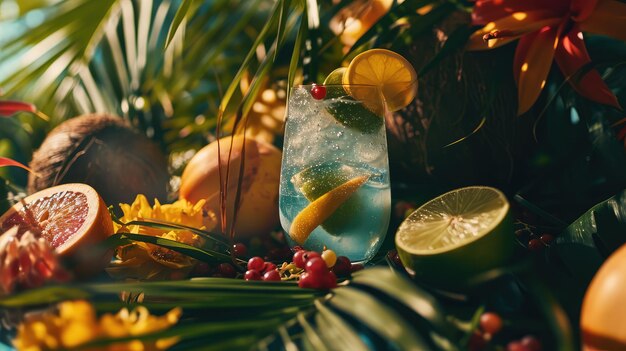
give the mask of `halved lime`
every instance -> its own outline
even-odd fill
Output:
[[[336,162],[328,162],[322,164],[309,167],[293,176],[292,182],[296,188],[300,190],[307,199],[312,202],[351,179],[368,174],[367,172],[354,167]],[[357,193],[348,199],[340,206],[322,223],[322,227],[331,235],[338,235],[347,230],[351,224],[351,220],[357,216],[353,215],[358,212],[366,201]]]
[[[340,123],[345,126],[362,132],[370,134],[378,131],[383,124],[383,118],[382,113],[376,113],[367,108],[365,104],[355,99],[348,94],[342,85],[343,75],[347,68],[345,67],[340,67],[331,72],[324,81],[327,89],[325,98],[327,111]],[[375,87],[353,87],[352,90],[375,90]]]
[[[515,250],[515,244],[512,223],[508,214],[510,206],[504,194],[495,188],[478,186],[455,189],[428,202],[409,215],[400,226],[396,234],[395,243],[402,262],[409,272],[417,278],[438,287],[448,288],[462,286],[464,282],[476,275],[504,264],[512,258]]]

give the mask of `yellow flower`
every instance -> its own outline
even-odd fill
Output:
[[[167,329],[177,323],[182,313],[180,308],[173,309],[161,317],[151,315],[145,307],[141,306],[130,312],[125,308],[121,309],[116,315],[106,314],[98,319],[94,308],[89,302],[81,300],[60,303],[57,311],[31,315],[18,327],[17,335],[13,342],[16,349],[31,351],[65,349],[79,346],[100,339],[146,335]],[[87,349],[94,351],[133,350],[164,350],[179,341],[176,337],[159,339],[155,341],[143,341],[135,340]]]
[[[177,279],[184,278],[195,265],[196,260],[168,249],[155,245],[141,242],[138,242],[118,248],[115,259],[107,270],[110,275],[116,278],[151,279]],[[152,207],[145,196],[140,194],[132,204],[119,204],[124,214],[120,219],[124,223],[137,220],[153,220],[178,224],[203,229],[213,229],[217,222],[215,214],[203,213],[203,207],[205,201],[201,200],[195,204],[182,199],[170,204],[160,204],[157,199]],[[116,224],[116,232],[126,232],[153,236],[176,241],[197,247],[202,247],[206,243],[202,237],[188,230],[178,230],[172,231],[148,226],[132,225],[123,226]],[[210,228],[206,228],[202,225],[207,222],[215,224]],[[211,221],[203,221],[206,216],[211,217]]]

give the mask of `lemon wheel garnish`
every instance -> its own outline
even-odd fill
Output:
[[[395,243],[403,263],[411,274],[437,284],[452,285],[460,280],[468,279],[477,274],[506,263],[513,255],[515,244],[512,225],[508,214],[510,206],[505,196],[499,190],[489,187],[476,186],[457,189],[442,195],[428,202],[413,212],[400,226],[396,234]]]
[[[327,219],[345,202],[368,180],[369,175],[364,175],[353,178],[331,190],[318,198],[302,210],[294,219],[291,225],[289,232],[290,237],[301,246],[305,242],[311,233]]]
[[[384,49],[371,49],[356,56],[352,61],[343,75],[343,83],[347,85],[374,85],[379,87],[388,109],[393,112],[406,107],[415,98],[417,91],[417,73],[411,64],[403,57],[395,52]],[[370,89],[364,89],[352,88],[348,87],[350,94],[356,99],[363,102],[367,102],[372,106],[367,106],[375,112],[382,111],[382,107],[374,105],[381,99]]]

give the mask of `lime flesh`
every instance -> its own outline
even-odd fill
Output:
[[[468,187],[452,191],[430,201],[413,212],[400,226],[396,234],[395,242],[402,261],[409,272],[417,277],[440,286],[452,286],[475,275],[506,263],[513,255],[515,247],[512,224],[508,215],[509,204],[506,198],[499,190],[488,187]]]
[[[327,90],[325,98],[327,102],[327,111],[340,123],[345,126],[367,134],[376,133],[383,124],[382,112],[378,114],[373,112],[364,105],[364,103],[356,100],[347,93],[342,85],[342,78],[347,67],[342,67],[336,69],[330,73],[324,81],[324,85],[327,85]],[[372,90],[372,87],[364,87],[360,89]]]

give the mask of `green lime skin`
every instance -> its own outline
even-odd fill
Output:
[[[449,251],[433,254],[415,254],[405,251],[398,244],[396,247],[401,260],[408,273],[418,281],[442,290],[457,292],[466,292],[472,289],[471,282],[480,275],[490,270],[510,264],[516,256],[517,246],[515,242],[511,217],[509,212],[493,230],[476,240]]]
[[[356,174],[346,166],[342,165],[337,162],[332,162],[308,168],[297,174],[292,180],[294,184],[304,195],[311,202],[344,183],[355,177],[363,174]],[[330,235],[339,235],[349,229],[352,225],[351,220],[355,218],[354,214],[359,212],[366,200],[361,194],[357,191],[330,216],[327,220],[323,222],[322,226]]]
[[[326,109],[338,122],[347,127],[366,134],[373,134],[380,130],[383,124],[383,117],[371,111],[361,102],[354,99],[347,93],[342,85],[342,76],[346,69],[345,67],[341,67],[330,73],[323,83],[327,86],[325,99],[326,103]]]

